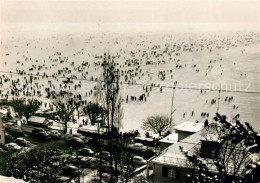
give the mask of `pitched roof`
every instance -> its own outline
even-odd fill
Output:
[[[44,123],[46,118],[42,117],[32,116],[27,120],[31,122]]]
[[[186,121],[188,122],[184,122],[179,124],[175,126],[175,130],[189,132],[194,132],[194,133],[199,131],[203,129],[204,128],[204,124],[202,123],[192,122]]]
[[[178,141],[178,134],[176,133],[172,133],[162,139],[160,140],[159,141],[159,142],[168,143],[177,143]]]
[[[186,153],[187,151],[189,155],[196,154],[201,146],[201,140],[206,139],[212,141],[216,141],[216,136],[213,135],[214,131],[214,126],[220,124],[214,123],[209,124],[209,125],[198,132],[191,135],[177,143],[170,146],[159,154],[159,155],[155,157],[150,159],[150,162],[155,163],[169,165],[174,165],[180,167],[188,167],[187,163],[189,163],[186,158],[184,154],[180,149],[180,145]],[[216,168],[213,162],[214,161],[213,159],[201,158],[202,161],[207,161],[208,166],[211,170],[215,172]],[[229,164],[230,167],[229,171],[231,171],[232,165],[233,164]],[[241,165],[241,169],[238,171],[241,171],[244,166],[245,165]],[[214,138],[209,138],[209,137],[213,137]],[[212,161],[212,163],[208,162]]]
[[[201,139],[205,133],[206,129],[204,127],[203,130],[200,131],[191,135],[184,139],[170,146],[166,149],[158,156],[152,160],[152,161],[160,163],[172,164],[176,164],[177,162],[177,165],[181,166],[180,162],[181,163],[185,163],[182,165],[184,166],[187,164],[183,161],[186,159],[182,151],[181,153],[180,146],[183,147],[184,150],[190,152],[188,153],[192,153],[195,148],[196,145],[200,145]]]

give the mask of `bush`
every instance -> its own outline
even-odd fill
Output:
[[[9,129],[8,130],[9,134],[13,136],[15,138],[24,136],[24,135],[23,131],[19,128],[11,128]]]
[[[74,138],[69,138],[64,141],[66,141],[68,145],[75,147],[83,147],[84,145],[85,144],[81,141],[78,140],[80,139]]]
[[[42,131],[44,130],[35,128],[32,130],[32,135],[35,135],[40,132],[44,132]]]
[[[95,147],[99,147],[101,145],[99,141],[95,138],[93,138],[87,141],[89,142],[87,144],[90,146]]]
[[[1,144],[0,145],[0,149],[4,150],[5,151],[9,150],[8,149],[5,145]]]
[[[153,150],[148,149],[144,151],[141,153],[141,156],[145,158],[146,159],[148,159],[154,156],[155,155],[155,151],[154,153]]]
[[[5,142],[8,143],[12,142],[14,139],[14,137],[9,134],[5,134]]]
[[[153,152],[154,151],[149,149],[145,150],[141,150],[129,148],[128,151],[134,154],[138,154],[140,156],[145,157],[143,158],[148,159],[155,155],[155,153]]]
[[[8,111],[7,114],[6,118],[7,120],[11,120],[12,118],[10,111]]]

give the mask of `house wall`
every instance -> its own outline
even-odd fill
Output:
[[[173,166],[166,165],[154,163],[150,163],[147,167],[148,170],[150,166],[152,169],[153,167],[153,175],[149,177],[148,178],[148,182],[155,183],[187,183],[188,181],[187,176],[186,178],[187,172],[187,170],[185,168]],[[178,174],[177,178],[164,177],[163,174],[163,167],[170,167],[176,170],[177,174]]]
[[[195,133],[191,132],[187,132],[176,130],[176,133],[178,133],[178,141],[180,141],[189,136]]]
[[[161,151],[172,145],[172,143],[170,143],[160,142],[159,147],[160,147],[160,151]]]

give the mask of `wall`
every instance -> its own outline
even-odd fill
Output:
[[[174,144],[171,143],[159,142],[160,151],[161,151],[167,148],[172,145]]]
[[[148,182],[155,183],[187,183],[188,181],[187,176],[186,178],[187,173],[187,170],[185,168],[177,167],[166,165],[154,163],[149,163],[147,167],[152,167],[153,169],[153,175],[150,177],[148,177]],[[179,174],[177,178],[164,177],[162,174],[162,168],[164,167],[173,167],[178,173]]]
[[[178,141],[180,141],[189,136],[195,133],[191,132],[187,132],[181,131],[176,130],[176,133],[178,133]]]

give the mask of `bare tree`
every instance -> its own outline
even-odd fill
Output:
[[[98,149],[99,153],[99,161],[97,164],[98,171],[97,176],[99,182],[102,182],[102,168],[103,162],[102,153],[103,149],[101,143],[102,145],[102,140],[100,137],[100,129],[104,123],[104,121],[106,113],[105,109],[97,103],[90,102],[85,106],[83,107],[83,111],[89,118],[92,125],[97,125],[98,133],[98,143],[100,144]]]
[[[170,129],[171,129],[172,125],[172,121],[171,120],[168,116],[160,115],[153,115],[155,116],[151,116],[144,120],[142,126],[143,129],[148,131],[152,131],[159,134],[160,137],[162,134],[163,133]]]
[[[87,115],[88,115],[89,118],[92,125],[94,125],[98,123],[103,123],[103,122],[105,115],[106,111],[104,110],[102,106],[101,106],[97,103],[89,102],[91,103],[89,103],[85,106],[83,108],[83,112]]]
[[[37,100],[29,100],[28,99],[27,104],[25,100],[17,99],[16,100],[10,101],[2,101],[0,104],[0,106],[9,106],[13,107],[15,111],[20,115],[18,116],[25,116],[27,120],[31,115],[32,115],[38,110],[40,106],[40,102]]]
[[[64,128],[64,132],[67,133],[67,123],[72,120],[74,119],[74,112],[76,109],[77,105],[73,98],[63,97],[61,97],[57,96],[54,100],[54,104],[56,107],[56,113],[61,121],[63,122],[65,126]]]
[[[116,63],[111,57],[112,56],[108,55],[104,54],[104,60],[102,64],[103,70],[101,77],[101,81],[97,87],[95,94],[98,103],[100,103],[106,111],[107,112],[106,119],[106,123],[109,131],[114,127],[119,127],[117,122],[120,122],[122,118],[122,114],[121,102],[122,100],[120,94],[120,88],[119,83],[120,77],[120,73],[118,68],[116,68],[117,64]],[[117,114],[121,113],[120,115]]]
[[[110,153],[110,170],[114,169],[113,168],[113,159],[114,163],[115,171],[110,171],[115,173],[111,173],[111,180],[114,176],[118,180],[117,170],[118,168],[118,162],[120,159],[120,142],[119,133],[121,125],[121,121],[123,116],[122,104],[122,99],[120,95],[120,82],[119,84],[120,76],[120,72],[118,68],[117,69],[117,64],[112,57],[108,54],[104,54],[104,59],[102,63],[103,71],[101,77],[102,82],[96,88],[95,95],[98,103],[100,103],[106,112],[105,119],[104,121],[107,128],[107,137],[109,140],[108,144],[108,148]]]
[[[133,153],[127,149],[127,144],[123,144],[125,145],[122,145],[123,150],[122,148],[121,159],[120,166],[121,182],[125,182],[126,183],[131,182],[132,176],[133,178],[133,173],[135,170],[133,158]]]

